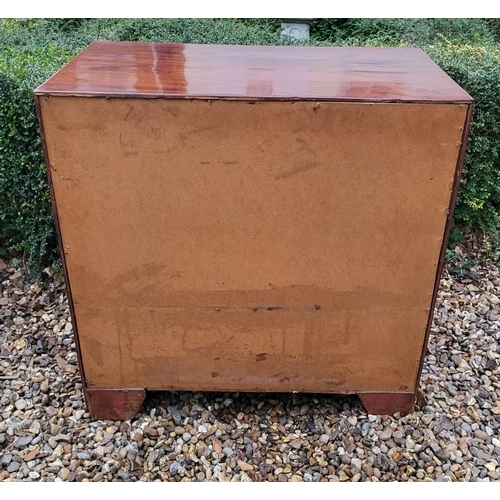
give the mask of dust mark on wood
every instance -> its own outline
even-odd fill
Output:
[[[94,339],[87,339],[87,344],[89,344],[89,348],[88,351],[90,355],[98,367],[103,367],[102,345],[98,340]]]
[[[175,117],[176,117],[179,115],[179,111],[177,107],[168,106],[164,106],[162,109],[166,112]]]
[[[286,172],[282,173],[275,177],[275,180],[286,179],[303,172],[307,171],[320,165],[320,163],[318,162],[308,162],[293,170]]]
[[[300,143],[301,145],[301,147],[295,151],[300,151],[309,150],[309,145],[307,141],[301,138],[296,138],[296,142]]]
[[[124,119],[125,123],[127,121],[130,115],[134,110],[134,106],[131,106],[127,113],[126,114],[125,118]]]

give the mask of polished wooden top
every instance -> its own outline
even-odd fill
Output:
[[[146,43],[95,41],[47,81],[35,90],[35,94],[58,94],[133,97],[170,97],[187,98],[192,97],[262,99],[301,99],[345,101],[470,102],[472,98],[462,89],[419,48],[270,46],[244,46]]]

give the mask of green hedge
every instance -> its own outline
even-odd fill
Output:
[[[463,175],[456,207],[455,218],[460,223],[472,228],[481,228],[498,243],[499,237],[497,226],[500,220],[500,47],[490,46],[474,46],[444,40],[436,44],[425,48],[430,57],[474,98],[473,114],[463,170]]]
[[[47,265],[53,265],[57,260],[56,240],[32,91],[92,41],[97,39],[191,43],[256,44],[282,45],[294,42],[280,36],[279,21],[274,19],[26,19],[22,20],[0,20],[0,254],[13,251],[24,253],[29,270],[37,274]],[[497,226],[500,220],[500,27],[498,20],[478,19],[317,19],[312,22],[310,45],[328,45],[419,46],[474,98],[475,106],[456,213],[456,222],[475,228],[480,228],[500,242]]]
[[[45,168],[38,126],[33,99],[33,89],[76,54],[48,44],[44,46],[31,45],[28,50],[18,50],[14,47],[2,47],[2,57],[0,61],[0,251],[13,250],[24,253],[29,268],[37,273],[46,265],[57,261],[56,241],[49,193],[45,173]]]

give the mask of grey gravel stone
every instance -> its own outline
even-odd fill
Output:
[[[17,448],[21,449],[25,447],[31,443],[33,439],[33,435],[25,435],[27,436],[22,436],[18,437],[14,443],[14,447]]]
[[[17,410],[24,410],[28,405],[27,401],[24,399],[19,399],[15,402],[15,406]]]
[[[430,448],[434,454],[438,455],[442,450],[440,446],[435,442],[431,442],[429,445]]]
[[[124,481],[128,481],[130,479],[130,475],[129,474],[126,470],[122,469],[120,469],[117,473],[117,477],[122,480]]]
[[[486,462],[490,460],[491,458],[490,454],[487,453],[482,450],[478,450],[477,454],[477,458]]]
[[[173,420],[176,425],[180,425],[182,421],[182,417],[178,409],[174,406],[168,406],[167,411],[168,409],[168,412],[171,416]]]
[[[15,472],[19,470],[20,466],[19,462],[15,461],[17,462],[12,461],[14,462],[10,462],[10,463],[7,467],[7,471],[10,473]]]
[[[371,428],[371,426],[369,422],[365,422],[361,427],[361,434],[363,437],[367,436]]]
[[[467,433],[470,434],[472,432],[472,428],[471,427],[468,423],[464,422],[461,424],[461,428]]]
[[[431,414],[425,414],[421,416],[421,420],[425,425],[429,425],[432,420],[433,420],[434,416]]]

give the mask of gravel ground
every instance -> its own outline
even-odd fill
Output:
[[[483,263],[461,277],[447,269],[443,275],[421,387],[428,404],[406,417],[367,415],[356,397],[295,394],[150,393],[139,414],[131,421],[91,421],[84,403],[67,300],[61,278],[53,275],[44,286],[23,282],[22,272],[0,263],[0,481],[274,481],[281,482],[322,481],[498,481],[500,477],[500,332],[500,271],[478,251],[477,235],[468,235],[466,246],[457,247],[456,259],[464,263],[469,250]]]

